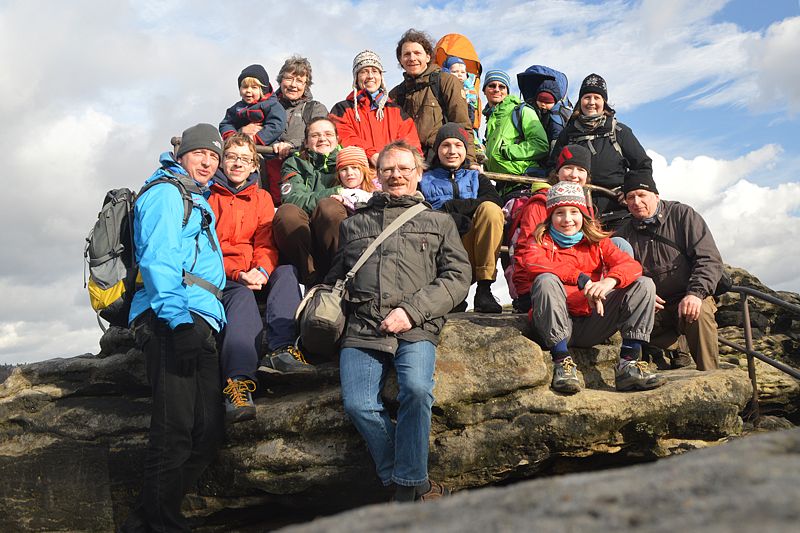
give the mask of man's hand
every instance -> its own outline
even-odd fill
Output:
[[[660,296],[656,295],[655,298],[655,311],[656,313],[664,309],[665,300],[660,297]]]
[[[283,159],[289,156],[292,149],[291,143],[285,142],[277,142],[272,145],[276,155]]]
[[[406,311],[400,307],[392,309],[380,325],[380,330],[390,334],[402,333],[411,329],[413,325]]]
[[[685,318],[688,323],[691,323],[697,320],[699,316],[702,303],[701,299],[695,295],[687,294],[680,302],[678,308],[678,314],[679,318]]]
[[[370,163],[373,168],[377,168],[378,159],[379,153],[376,152],[376,153],[372,155],[369,159]]]
[[[260,290],[268,280],[258,269],[254,268],[247,272],[243,271],[239,273],[238,281],[253,290]]]
[[[172,332],[172,348],[174,360],[171,362],[167,360],[166,370],[182,377],[188,377],[193,375],[196,369],[198,357],[201,349],[203,340],[195,327],[193,323],[185,323],[177,326]]]

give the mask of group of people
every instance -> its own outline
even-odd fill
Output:
[[[547,82],[521,100],[511,94],[509,73],[490,69],[483,80],[485,140],[476,139],[474,77],[462,76],[462,59],[450,56],[443,69],[434,63],[431,38],[412,28],[399,39],[395,55],[403,71],[403,82],[387,91],[381,58],[367,49],[354,57],[350,92],[329,111],[311,96],[312,68],[307,59],[293,55],[280,68],[275,91],[263,66],[247,66],[237,79],[241,99],[228,109],[218,128],[204,123],[186,129],[175,152],[161,154],[160,166],[146,182],[166,177],[180,181],[192,196],[189,219],[180,218],[183,200],[177,188],[161,182],[141,193],[134,210],[135,253],[143,281],[133,300],[129,323],[145,356],[153,406],[141,499],[123,528],[127,531],[176,531],[188,529],[179,506],[219,447],[224,423],[254,419],[257,373],[314,373],[314,356],[297,343],[295,315],[304,288],[343,279],[372,241],[406,209],[424,202],[427,207],[382,242],[346,286],[346,325],[338,356],[344,410],[365,440],[382,484],[394,487],[394,501],[424,501],[443,497],[449,491],[427,475],[436,347],[447,313],[466,310],[468,288],[476,282],[475,312],[500,313],[503,309],[491,292],[503,243],[509,246],[506,271],[516,308],[529,313],[536,338],[553,358],[552,389],[559,394],[576,394],[582,386],[570,348],[592,346],[619,331],[622,337],[616,380],[617,391],[648,390],[666,383],[642,361],[643,350],[666,349],[677,367],[691,354],[699,370],[716,369],[718,357],[713,294],[722,274],[722,261],[704,219],[688,206],[659,198],[650,160],[630,129],[616,120],[603,78],[592,73],[583,80],[575,113],[563,124],[550,112],[562,96]],[[391,366],[397,371],[399,407],[393,421],[379,394]],[[546,180],[494,184],[485,171],[522,177],[549,174]],[[610,190],[610,196],[589,195],[592,184]]]

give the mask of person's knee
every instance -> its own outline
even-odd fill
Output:
[[[555,274],[549,273],[544,273],[537,276],[532,284],[531,294],[541,294],[558,287],[561,285],[560,279]]]
[[[476,226],[478,225],[497,226],[502,227],[504,225],[505,219],[502,208],[493,202],[487,201],[483,201],[478,207],[473,217],[473,220]]]
[[[341,202],[331,198],[325,198],[319,201],[311,217],[312,223],[317,221],[325,223],[341,222],[343,220],[347,217],[347,211]]]
[[[646,276],[641,276],[637,279],[631,283],[630,288],[642,293],[644,297],[649,298],[655,299],[656,291],[655,285],[652,279]]]
[[[632,258],[634,258],[634,251],[632,247],[629,242],[625,239],[621,237],[613,236],[615,237],[611,237],[611,242],[619,249],[624,252]]]
[[[432,390],[433,386],[431,379],[420,378],[410,380],[402,386],[398,399],[401,402],[410,405],[417,405],[426,406],[432,404],[433,398]]]
[[[292,229],[302,226],[308,226],[309,222],[309,216],[300,208],[293,204],[282,204],[277,210],[273,219],[273,229],[278,235],[286,233],[290,233]]]

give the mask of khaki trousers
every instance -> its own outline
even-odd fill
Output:
[[[655,315],[655,322],[649,343],[663,349],[677,349],[691,354],[696,364],[698,370],[711,370],[719,367],[719,349],[717,327],[715,316],[717,308],[713,297],[708,296],[702,302],[698,320],[688,324],[685,319],[679,318],[677,310],[679,302],[667,305]]]
[[[504,217],[502,210],[496,203],[486,201],[481,203],[473,216],[472,227],[462,238],[462,242],[468,254],[472,270],[472,281],[495,280],[500,247],[503,235]]]

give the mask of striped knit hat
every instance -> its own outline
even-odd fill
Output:
[[[558,182],[549,189],[546,201],[546,210],[548,219],[556,208],[566,206],[572,206],[578,208],[586,217],[590,217],[583,187],[576,183],[572,182]]]
[[[506,87],[510,93],[511,87],[511,81],[510,77],[508,73],[502,70],[491,70],[486,73],[483,85],[482,90],[485,90],[487,85],[492,81],[496,81],[501,83],[506,86]]]
[[[361,147],[355,146],[348,146],[339,150],[336,159],[336,167],[337,171],[348,166],[359,166],[368,167],[369,163],[365,152]]]

